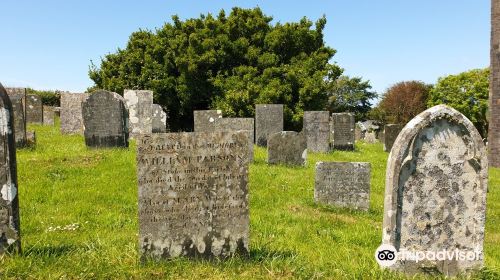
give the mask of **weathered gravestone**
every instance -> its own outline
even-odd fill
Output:
[[[54,119],[55,115],[54,108],[53,106],[45,106],[44,104],[43,109],[43,124],[46,125],[54,125]]]
[[[141,259],[162,258],[167,259],[182,256],[208,258],[224,258],[237,254],[247,255],[249,251],[249,243],[248,156],[248,132],[235,132],[189,133],[161,133],[141,135],[138,139],[137,160],[139,195],[139,244]]]
[[[74,93],[62,92],[60,97],[61,109],[60,113],[61,129],[61,134],[83,134],[83,125],[82,106],[82,102],[88,97],[88,93]]]
[[[283,131],[284,122],[283,115],[283,104],[257,104],[255,110],[255,140],[257,145],[262,146],[267,146],[268,137],[272,134],[278,132]]]
[[[25,111],[26,122],[28,123],[43,124],[43,106],[41,97],[37,95],[31,94],[27,94],[26,96]]]
[[[360,162],[316,162],[315,186],[314,195],[315,201],[319,203],[367,211],[370,205],[370,180],[371,168],[370,163]]]
[[[159,104],[153,104],[152,111],[152,132],[155,133],[163,133],[167,132],[167,114]]]
[[[126,109],[124,98],[116,93],[102,90],[92,93],[82,104],[82,109],[84,124],[84,133],[86,145],[90,147],[128,147],[128,113]]]
[[[147,134],[152,133],[153,99],[153,92],[149,90],[124,90],[124,97],[129,114],[129,122],[130,138],[134,138],[140,134]]]
[[[367,143],[373,144],[378,142],[378,138],[377,133],[376,131],[367,131],[366,130],[365,135],[363,140]]]
[[[249,156],[249,160],[253,162],[253,154],[254,132],[254,118],[217,118],[214,123],[214,127],[213,131],[248,131]]]
[[[455,275],[460,272],[482,267],[488,168],[486,150],[480,135],[471,122],[463,115],[457,111],[444,105],[438,105],[423,112],[410,121],[401,131],[394,144],[389,157],[387,166],[383,229],[383,244],[393,246],[396,250],[410,252],[422,251],[454,253],[459,250],[472,259],[437,260],[403,261],[399,259],[390,268],[412,274],[422,272],[439,272],[448,275]],[[479,259],[471,260],[478,255]]]
[[[307,149],[306,138],[303,132],[299,133],[292,131],[282,131],[270,135],[267,140],[268,160],[269,164],[303,165],[305,165],[307,156]]]
[[[24,147],[26,144],[26,124],[24,114],[23,96],[19,95],[10,95],[10,98],[14,117],[13,121],[15,129],[15,139],[17,147]]]
[[[384,144],[384,151],[389,152],[391,151],[393,145],[403,126],[399,124],[386,124],[384,128],[383,138]]]
[[[194,124],[194,131],[197,132],[210,132],[214,130],[216,120],[222,118],[222,111],[220,110],[195,110],[194,112],[193,110]]]
[[[333,113],[331,117],[331,129],[333,136],[332,135],[333,148],[337,150],[354,150],[355,136],[355,122],[354,115],[350,113]]]
[[[314,152],[318,152],[325,153],[330,151],[330,138],[329,111],[305,111],[303,121],[303,131],[306,135],[307,145],[308,150]]]
[[[13,120],[14,118],[12,107],[7,93],[1,84],[0,85],[0,177],[0,256],[6,253],[16,252],[20,252],[21,248],[20,237],[20,224],[18,198],[18,192],[15,141]]]

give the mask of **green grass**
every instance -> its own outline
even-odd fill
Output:
[[[266,149],[255,148],[255,162],[250,168],[250,213],[251,229],[250,242],[251,254],[248,260],[237,257],[224,262],[177,260],[143,264],[139,263],[138,249],[137,188],[134,144],[128,149],[96,150],[86,149],[82,136],[61,136],[57,127],[31,126],[37,131],[38,143],[36,149],[18,150],[18,169],[23,253],[17,256],[7,256],[0,260],[0,279],[16,278],[23,279],[144,279],[153,278],[226,279],[230,278],[261,279],[303,278],[314,279],[406,279],[401,275],[379,269],[373,257],[375,249],[380,245],[385,173],[387,154],[382,151],[382,145],[358,143],[356,152],[334,152],[330,154],[309,154],[307,168],[298,168],[266,165]],[[316,205],[313,200],[314,166],[316,161],[366,161],[372,164],[371,207],[369,213]],[[479,279],[500,279],[500,169],[490,169],[490,175],[485,246],[486,254],[486,268],[472,277]]]

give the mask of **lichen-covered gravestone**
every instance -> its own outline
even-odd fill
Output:
[[[14,117],[13,121],[15,129],[15,139],[17,147],[24,147],[26,144],[26,125],[24,113],[24,103],[23,105],[24,94],[13,94],[9,93],[9,97],[11,101],[12,108]]]
[[[54,125],[54,119],[55,115],[54,108],[53,106],[45,106],[44,104],[43,109],[43,124],[46,125]]]
[[[15,141],[13,121],[14,117],[10,101],[6,91],[0,83],[0,85],[0,177],[0,256],[6,253],[20,252],[21,248],[20,235],[20,224],[18,198],[18,192]]]
[[[86,145],[90,147],[128,147],[128,113],[126,109],[124,98],[116,93],[107,91],[98,91],[91,94],[82,104],[82,109],[84,124],[84,133]]]
[[[183,256],[195,258],[226,258],[235,254],[247,255],[249,251],[248,158],[248,132],[158,133],[139,136],[137,144],[137,159],[139,198],[139,245],[141,258],[167,259]]]
[[[384,151],[389,152],[391,151],[393,145],[403,126],[399,124],[386,124],[384,128],[384,136],[383,140],[384,144]]]
[[[216,120],[222,118],[222,111],[220,110],[195,110],[194,112],[193,110],[194,124],[194,131],[197,132],[210,132],[214,130]]]
[[[249,161],[253,161],[253,155],[254,133],[254,118],[218,118],[215,122],[215,126],[213,131],[244,131],[248,132],[249,157]]]
[[[153,92],[149,90],[124,90],[124,97],[129,114],[129,124],[130,138],[134,138],[141,134],[147,134],[152,133],[153,100]]]
[[[314,197],[316,202],[330,205],[368,211],[370,204],[370,180],[371,168],[370,163],[362,162],[316,162],[316,168]]]
[[[167,114],[159,104],[153,104],[152,111],[152,132],[155,133],[163,133],[167,132]]]
[[[270,135],[267,140],[268,160],[268,164],[276,164],[297,165],[302,166],[306,164],[307,153],[307,149],[306,138],[303,132],[299,133],[292,131],[282,131]]]
[[[308,150],[314,152],[318,152],[325,153],[330,151],[330,134],[329,115],[329,111],[305,111],[303,121],[303,131],[306,135],[307,145]]]
[[[333,113],[331,117],[331,129],[333,136],[332,135],[333,148],[337,150],[354,150],[355,136],[355,122],[354,115],[350,113]]]
[[[255,113],[255,141],[257,145],[262,146],[267,146],[268,137],[272,134],[278,132],[283,131],[284,124],[283,109],[283,104],[256,104]]]
[[[43,124],[43,109],[42,100],[40,96],[32,94],[27,94],[26,97],[25,110],[26,122],[28,123]]]
[[[398,260],[390,268],[412,274],[422,272],[436,272],[451,275],[482,267],[488,168],[486,150],[480,135],[472,123],[463,115],[457,111],[444,105],[438,105],[427,110],[418,115],[403,128],[392,147],[387,166],[383,229],[383,245],[391,245],[397,250],[411,252],[422,251],[454,253],[458,250],[472,258],[468,259],[404,261]],[[477,254],[480,258],[472,260]]]
[[[82,106],[82,102],[88,97],[88,93],[74,93],[62,92],[60,100],[61,106],[60,114],[61,128],[61,134],[83,134],[83,125]]]

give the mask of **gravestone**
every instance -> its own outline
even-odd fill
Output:
[[[42,100],[40,96],[32,94],[27,94],[26,97],[25,110],[26,122],[29,123],[39,124],[43,124],[43,109]]]
[[[248,133],[249,155],[249,160],[253,162],[253,154],[254,132],[254,118],[217,118],[214,123],[214,131],[246,131],[250,133]]]
[[[298,165],[302,166],[306,164],[307,153],[307,149],[306,138],[303,132],[299,133],[292,131],[282,131],[270,135],[267,140],[268,160],[268,164],[275,164]]]
[[[82,109],[84,125],[84,130],[85,142],[88,147],[128,147],[128,113],[125,106],[124,98],[116,93],[102,90],[92,93],[82,104]]]
[[[140,134],[147,134],[152,133],[153,100],[153,92],[149,90],[124,90],[124,97],[129,114],[129,124],[130,138],[134,138]]]
[[[267,141],[269,136],[274,133],[278,132],[283,131],[284,122],[283,115],[283,104],[256,104],[255,113],[255,140],[257,145],[262,146],[267,146]]]
[[[305,111],[303,121],[303,132],[305,133],[307,142],[307,147],[309,151],[316,152],[325,153],[330,151],[330,140],[329,111]]]
[[[21,248],[20,235],[20,224],[19,211],[18,190],[15,141],[14,130],[14,116],[10,101],[6,91],[0,83],[0,142],[2,143],[0,146],[0,256],[7,253],[20,252]]]
[[[82,106],[82,102],[88,97],[88,93],[74,93],[62,92],[60,97],[61,109],[60,115],[61,127],[61,134],[83,134],[83,125]]]
[[[226,258],[236,254],[248,255],[249,251],[249,242],[248,157],[247,132],[204,132],[200,133],[160,133],[140,135],[137,142],[137,159],[139,198],[139,244],[141,259],[167,259],[184,256],[194,258]]]
[[[365,135],[365,131],[362,130],[358,122],[357,124],[356,122],[355,127],[355,141],[362,140],[364,139]]]
[[[393,145],[403,126],[399,124],[386,124],[384,128],[383,138],[384,144],[384,151],[389,152],[391,151]]]
[[[167,115],[166,113],[161,106],[157,104],[153,104],[152,111],[152,132],[155,133],[163,133],[167,132]]]
[[[26,146],[28,147],[32,147],[36,146],[36,131],[27,131],[26,134]]]
[[[61,107],[54,107],[54,110],[55,116],[60,117]]]
[[[418,115],[407,124],[400,133],[393,146],[387,164],[383,230],[383,245],[393,245],[396,250],[413,252],[417,251],[446,252],[453,252],[457,249],[469,255],[480,255],[479,260],[442,260],[404,261],[398,260],[389,268],[412,274],[423,272],[437,272],[450,276],[473,269],[482,267],[488,169],[488,164],[486,150],[480,135],[474,126],[464,115],[445,105],[438,105],[427,110]]]
[[[55,115],[54,108],[53,106],[45,106],[44,104],[43,109],[43,124],[46,125],[54,125],[54,119]]]
[[[350,113],[332,113],[331,120],[331,129],[333,136],[332,135],[333,148],[337,150],[354,150],[355,136],[355,124],[354,115]]]
[[[26,144],[26,124],[24,115],[23,96],[21,95],[10,95],[10,97],[13,113],[14,119],[13,121],[15,129],[15,135],[16,147],[24,147]]]
[[[364,139],[363,139],[366,143],[373,144],[378,142],[377,132],[375,131],[366,131],[365,134]]]
[[[362,162],[316,162],[316,168],[314,197],[316,202],[336,206],[368,211],[370,204],[370,180],[371,168],[370,163]]]
[[[210,132],[214,130],[216,120],[222,118],[222,111],[220,110],[195,110],[194,112],[193,110],[194,124],[194,131],[197,132]]]

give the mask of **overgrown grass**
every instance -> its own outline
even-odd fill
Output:
[[[335,152],[326,155],[310,153],[307,168],[298,168],[266,165],[266,149],[255,148],[255,162],[250,169],[251,255],[249,259],[234,258],[224,262],[192,261],[181,259],[156,263],[139,264],[138,248],[137,190],[134,143],[129,149],[95,150],[86,148],[82,136],[61,136],[57,127],[32,126],[37,132],[38,144],[35,150],[18,150],[18,167],[23,254],[16,256],[6,256],[0,262],[0,278],[39,279],[81,278],[86,279],[132,279],[155,278],[226,279],[230,278],[257,279],[305,278],[310,279],[404,279],[404,276],[379,269],[374,259],[374,252],[381,240],[386,153],[382,152],[382,145],[358,143],[356,152]],[[316,205],[313,200],[314,168],[316,161],[370,161],[372,168],[371,210],[367,213]],[[486,252],[486,268],[472,277],[479,279],[500,279],[500,169],[491,169],[490,174],[485,248]]]

